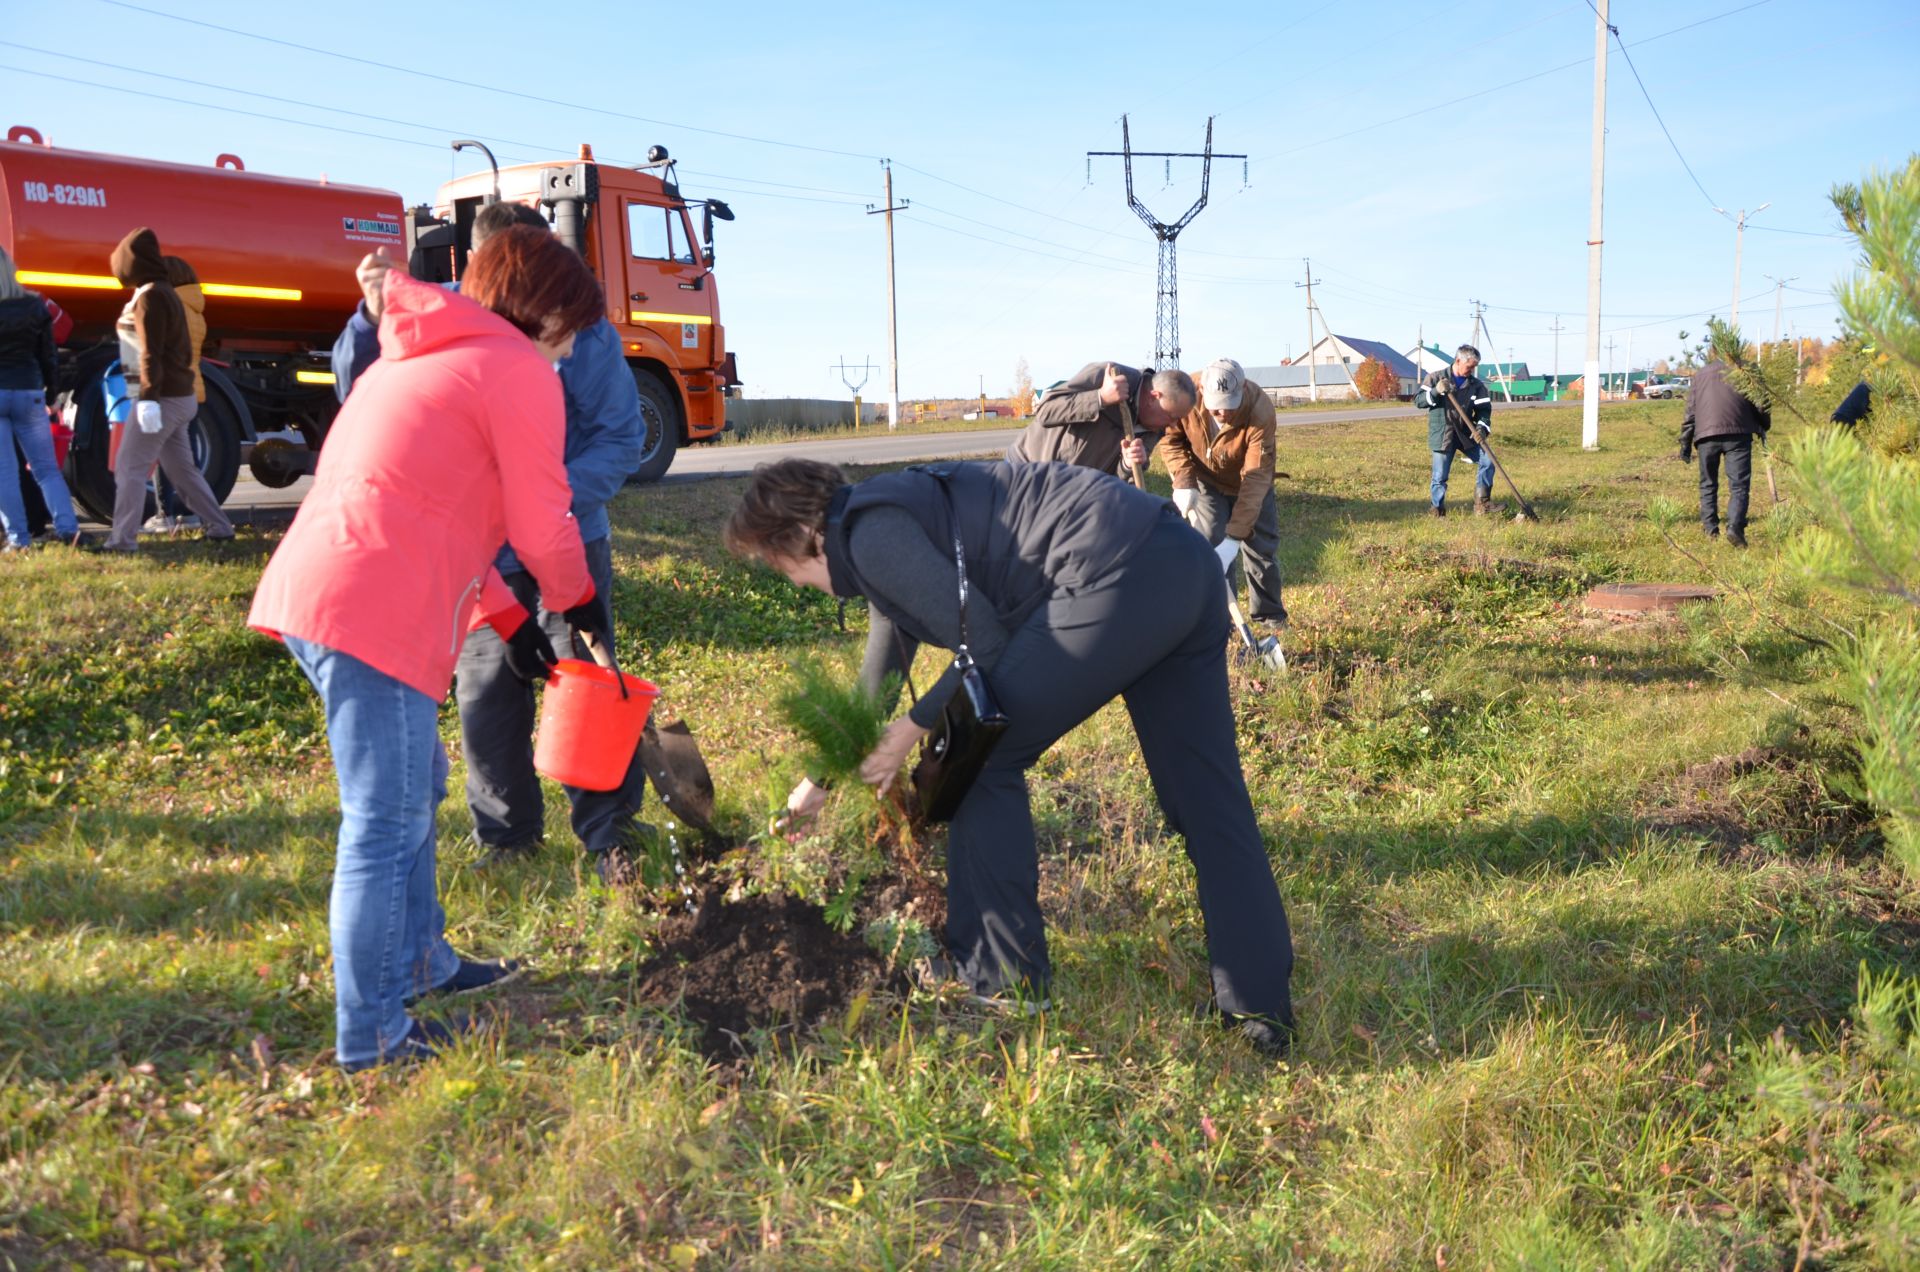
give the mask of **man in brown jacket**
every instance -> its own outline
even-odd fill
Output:
[[[110,261],[114,278],[135,291],[116,324],[122,368],[134,406],[133,420],[123,427],[115,463],[116,488],[112,530],[103,549],[131,553],[137,549],[137,538],[145,513],[148,482],[157,463],[201,522],[206,539],[222,541],[234,538],[234,529],[194,460],[187,428],[197,413],[194,350],[185,308],[168,280],[168,269],[153,231],[144,227],[131,231],[113,251]]]
[[[1281,593],[1281,574],[1275,558],[1279,537],[1274,487],[1276,414],[1270,398],[1259,386],[1247,380],[1239,362],[1222,358],[1208,365],[1199,375],[1200,400],[1165,435],[1164,459],[1171,475],[1175,505],[1216,548],[1236,547],[1244,558],[1253,601],[1250,617],[1284,630],[1288,621]]]
[[[1059,462],[1092,468],[1127,479],[1129,465],[1143,473],[1154,442],[1195,404],[1195,390],[1191,378],[1179,370],[1144,372],[1113,363],[1091,362],[1068,380],[1047,390],[1025,431],[1010,447],[1006,457],[1009,462]]]

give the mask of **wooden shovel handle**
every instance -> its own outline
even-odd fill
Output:
[[[616,677],[616,684],[624,700],[629,696],[625,683],[625,677],[621,672],[611,646],[602,643],[598,638],[598,633],[590,630],[583,630],[578,633],[596,664],[604,669],[612,671]]]

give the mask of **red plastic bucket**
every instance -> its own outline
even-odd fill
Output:
[[[537,771],[566,785],[586,790],[605,791],[618,789],[628,771],[658,691],[653,683],[581,660],[563,658],[556,663],[546,688],[533,758]],[[624,681],[628,696],[621,696],[620,681]]]

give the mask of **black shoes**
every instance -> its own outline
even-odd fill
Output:
[[[1294,1032],[1292,1025],[1265,1017],[1253,1016],[1225,1016],[1224,1023],[1244,1038],[1260,1052],[1274,1059],[1283,1059],[1289,1054]]]
[[[1726,534],[1726,541],[1730,546],[1743,549],[1749,545],[1743,532],[1729,528]]]
[[[390,1051],[376,1059],[343,1062],[339,1065],[345,1072],[355,1073],[392,1065],[411,1065],[434,1057],[457,1041],[459,1035],[454,1028],[437,1021],[413,1020],[408,1034]]]
[[[501,867],[523,864],[533,859],[543,846],[543,840],[540,836],[500,845],[485,845],[486,851],[473,864],[474,869],[485,872]]]
[[[409,1008],[425,998],[471,994],[502,985],[516,978],[526,970],[525,962],[513,959],[490,961],[462,959],[451,977],[421,994],[404,1000],[403,1005]]]
[[[970,1004],[1000,1013],[1032,1017],[1051,1010],[1050,998],[1025,992],[1023,985],[1009,986],[990,993],[980,992],[962,975],[946,955],[937,955],[914,962],[912,971],[916,987],[931,995],[961,994]]]
[[[640,862],[636,855],[622,847],[613,847],[593,855],[595,872],[602,885],[610,888],[626,886],[641,881]]]
[[[1429,515],[1436,518],[1444,518],[1446,515],[1444,505],[1430,505],[1429,511]]]

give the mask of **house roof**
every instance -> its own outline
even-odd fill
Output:
[[[1376,358],[1388,367],[1393,374],[1402,378],[1418,378],[1420,371],[1411,360],[1385,343],[1337,334],[1333,337],[1364,356]]]
[[[1529,378],[1530,374],[1528,364],[1523,361],[1511,363],[1484,363],[1477,370],[1483,378],[1494,377],[1512,377],[1522,379]]]

